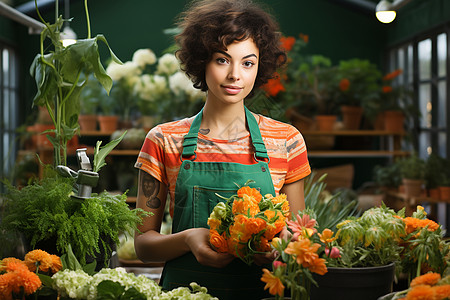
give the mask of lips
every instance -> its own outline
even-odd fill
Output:
[[[233,95],[238,94],[242,89],[242,87],[230,85],[223,85],[222,87],[225,91],[227,93]]]

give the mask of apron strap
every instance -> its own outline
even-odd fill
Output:
[[[261,135],[258,124],[255,118],[249,110],[244,106],[246,117],[247,124],[249,128],[251,140],[254,148],[256,157],[262,159],[269,159],[266,148]],[[202,118],[203,108],[199,113],[198,113],[193,122],[188,133],[184,136],[182,156],[184,158],[194,156],[197,148],[198,137],[198,133],[200,128]]]

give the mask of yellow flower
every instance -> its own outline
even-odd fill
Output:
[[[260,280],[266,283],[264,290],[269,289],[269,293],[272,295],[277,295],[282,296],[284,291],[285,286],[283,284],[279,278],[273,275],[269,270],[264,268],[263,271],[264,272]]]

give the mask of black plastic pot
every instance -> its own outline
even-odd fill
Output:
[[[385,266],[357,268],[345,268],[329,267],[328,272],[324,275],[318,275],[314,277],[319,286],[312,285],[310,300],[317,300],[329,299],[338,300],[377,300],[378,298],[391,292],[394,278],[395,264],[393,263]]]

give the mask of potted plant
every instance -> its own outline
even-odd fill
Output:
[[[86,79],[86,84],[80,95],[80,108],[79,123],[81,131],[93,131],[97,129],[97,119],[100,99],[107,96],[106,92],[101,85],[95,78],[92,74]]]
[[[41,33],[40,46],[41,51],[36,56],[30,68],[30,73],[34,77],[37,87],[37,92],[33,101],[33,105],[45,107],[49,114],[55,128],[52,132],[54,136],[47,135],[54,148],[54,159],[55,165],[66,165],[67,149],[67,143],[76,133],[79,129],[78,118],[80,111],[80,103],[79,96],[86,83],[81,80],[83,74],[87,76],[92,73],[108,93],[112,85],[112,80],[106,73],[100,61],[98,50],[98,42],[100,41],[106,44],[113,60],[120,62],[109,47],[104,36],[98,35],[92,39],[91,34],[89,17],[87,7],[87,0],[85,1],[88,34],[86,39],[80,39],[74,44],[64,47],[61,42],[60,33],[65,21],[61,16],[56,19],[54,24],[50,24],[43,19],[37,7],[36,8],[39,19],[44,23],[45,27]],[[44,53],[44,47],[45,38],[50,38],[53,49],[48,53]]]
[[[419,157],[417,153],[413,152],[410,156],[400,159],[397,163],[399,164],[400,170],[402,177],[402,182],[404,186],[405,190],[405,194],[410,197],[417,197],[421,195],[425,178],[425,169],[426,165],[425,160]]]
[[[428,196],[439,201],[440,197],[439,186],[445,182],[445,177],[447,167],[450,167],[448,161],[444,158],[433,152],[428,157],[426,160],[425,171],[425,185],[428,191]]]
[[[336,97],[337,101],[341,107],[341,111],[344,128],[352,130],[359,129],[364,109],[365,103],[371,102],[375,100],[379,100],[378,96],[379,84],[378,82],[381,75],[376,65],[369,62],[371,61],[354,58],[354,59],[340,61],[339,65],[337,67],[337,75],[339,80],[339,84]]]
[[[398,187],[402,184],[400,168],[399,164],[393,163],[384,166],[380,165],[375,166],[373,170],[373,179],[375,183],[381,192],[398,191]]]

